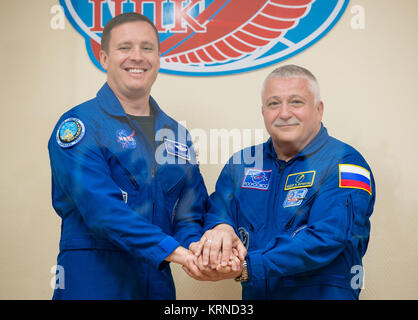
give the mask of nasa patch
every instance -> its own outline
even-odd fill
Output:
[[[116,131],[117,142],[121,144],[123,149],[135,149],[137,144],[135,136],[135,131],[134,131],[131,133],[123,129],[120,129]]]
[[[159,34],[160,41],[161,63],[160,73],[194,76],[211,76],[240,73],[269,66],[289,58],[307,49],[328,33],[341,18],[350,0],[253,0],[249,1],[237,0],[133,0],[129,1],[113,0],[59,0],[66,16],[74,28],[84,37],[88,54],[96,67],[103,71],[99,56],[102,33],[106,22],[116,15],[127,12],[136,12],[144,14],[152,20]]]
[[[245,188],[252,189],[268,191],[270,179],[271,176],[272,170],[249,169],[248,169],[247,169],[244,176],[241,186],[241,188]]]
[[[68,118],[62,122],[57,131],[56,138],[58,144],[63,148],[68,148],[76,144],[84,137],[85,131],[85,127],[83,123],[80,119],[74,118]]]

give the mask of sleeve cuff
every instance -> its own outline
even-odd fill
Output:
[[[188,238],[184,243],[184,247],[188,249],[190,245],[192,242],[196,242],[200,241],[200,240],[202,236],[202,234],[198,234],[200,235],[194,235]]]
[[[173,237],[169,236],[165,238],[157,245],[151,258],[152,262],[152,264],[158,268],[162,268],[162,266],[168,262],[164,260],[176,249],[176,248],[180,246],[179,242],[177,242]]]
[[[202,234],[220,224],[225,224],[229,225],[233,228],[235,229],[233,224],[230,223],[232,222],[225,220],[218,220],[214,221],[209,221],[205,222],[205,223]]]

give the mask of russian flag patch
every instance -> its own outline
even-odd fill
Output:
[[[371,196],[371,183],[370,172],[364,168],[356,165],[348,164],[339,164],[339,188],[352,188],[361,189],[367,191]]]

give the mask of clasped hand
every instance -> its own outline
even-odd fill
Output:
[[[199,241],[190,244],[189,249],[192,254],[187,257],[186,263],[182,265],[183,270],[191,277],[197,280],[206,281],[218,281],[218,280],[234,278],[242,274],[242,264],[245,258],[247,251],[241,241],[235,233],[232,227],[226,224],[219,224],[214,228],[206,232]]]

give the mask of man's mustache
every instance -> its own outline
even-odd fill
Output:
[[[293,125],[299,125],[300,123],[300,121],[296,119],[291,119],[286,121],[280,120],[276,120],[273,124],[273,126],[277,127]]]

